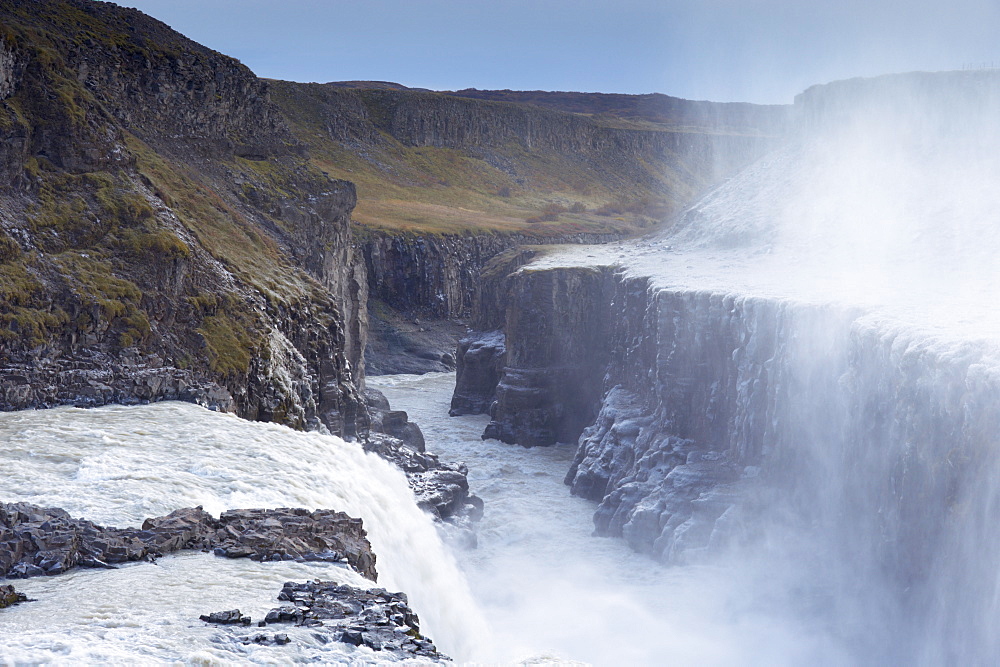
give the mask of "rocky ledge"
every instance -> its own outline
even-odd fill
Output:
[[[305,583],[287,582],[277,600],[290,603],[270,610],[264,620],[257,622],[258,628],[277,625],[283,631],[275,634],[258,631],[250,634],[237,628],[249,627],[254,621],[237,609],[200,616],[204,622],[235,627],[228,632],[232,641],[247,644],[285,645],[293,642],[297,633],[308,632],[313,640],[340,642],[394,654],[399,658],[422,658],[434,660],[448,660],[447,656],[438,652],[432,641],[420,634],[418,616],[410,609],[405,593],[389,593],[383,589],[364,590],[331,582],[316,581]]]
[[[376,581],[375,557],[362,526],[362,521],[331,510],[279,509],[271,510],[255,509],[226,511],[217,520],[200,507],[181,509],[162,517],[147,519],[140,529],[103,527],[86,520],[73,518],[62,509],[40,507],[25,503],[0,504],[0,577],[17,578],[60,574],[76,567],[94,567],[109,568],[121,563],[152,559],[164,554],[185,549],[200,549],[231,558],[248,557],[257,561],[283,560],[344,562],[370,580]]]
[[[365,395],[373,431],[364,442],[365,450],[377,454],[400,468],[406,475],[419,507],[429,512],[436,518],[457,527],[466,534],[464,539],[471,544],[476,543],[471,524],[482,517],[483,501],[470,493],[467,476],[468,470],[463,464],[442,463],[436,455],[425,451],[424,438],[418,426],[409,421],[406,411],[391,410],[388,400],[377,390],[368,388]]]

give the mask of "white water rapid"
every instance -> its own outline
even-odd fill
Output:
[[[360,447],[331,436],[296,432],[280,426],[249,422],[182,402],[133,407],[114,406],[88,410],[69,408],[0,414],[0,483],[5,499],[61,508],[102,525],[139,526],[146,517],[163,515],[178,508],[200,505],[215,515],[226,509],[262,507],[331,508],[362,518],[377,557],[378,586],[406,592],[421,621],[421,630],[435,641],[440,650],[461,659],[473,656],[482,631],[476,607],[448,549],[441,542],[429,517],[417,508],[402,473]],[[261,563],[189,553],[109,571],[78,571],[52,578],[18,580],[17,588],[38,601],[0,611],[1,662],[53,662],[63,664],[170,662],[201,663],[285,662],[320,655],[327,661],[378,659],[366,648],[353,649],[344,644],[293,643],[283,647],[243,646],[211,641],[217,631],[198,620],[198,615],[237,607],[255,617],[278,605],[276,597],[284,581],[328,579],[369,589],[373,585],[348,569],[324,564]]]
[[[528,449],[479,438],[489,418],[485,416],[446,417],[455,375],[442,373],[419,376],[384,376],[369,378],[369,384],[383,392],[396,409],[405,409],[444,460],[463,461],[469,466],[470,487],[486,501],[477,549],[458,552],[459,560],[491,629],[490,646],[483,646],[478,659],[491,662],[534,664],[547,661],[601,665],[769,665],[844,664],[848,658],[837,641],[818,625],[815,616],[799,616],[787,598],[792,592],[776,588],[749,563],[728,562],[666,568],[631,550],[620,540],[592,537],[594,503],[571,496],[562,481],[575,452],[574,444]]]

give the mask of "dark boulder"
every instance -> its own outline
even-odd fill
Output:
[[[14,587],[9,585],[0,585],[0,609],[12,606],[21,602],[29,601],[28,597],[14,589]]]

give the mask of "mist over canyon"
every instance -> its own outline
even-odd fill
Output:
[[[1000,74],[992,70],[897,74],[814,85],[787,107],[695,102],[659,95],[415,89],[384,82],[299,83],[259,79],[239,62],[195,43],[138,11],[90,0],[0,1],[0,497],[0,662],[202,662],[722,664],[992,664],[998,657],[1000,322],[997,310]]]

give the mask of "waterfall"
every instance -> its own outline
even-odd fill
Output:
[[[406,592],[421,621],[421,631],[433,639],[442,651],[459,658],[473,655],[484,632],[478,611],[451,553],[443,545],[429,516],[417,507],[402,473],[381,459],[335,437],[246,421],[183,402],[131,407],[114,406],[88,410],[68,408],[0,414],[0,441],[5,442],[0,477],[6,500],[61,507],[73,514],[105,525],[138,526],[146,517],[163,515],[177,508],[200,505],[213,514],[232,508],[269,507],[333,508],[361,518],[377,557],[378,586]],[[87,660],[122,659],[121,644],[98,638],[122,626],[139,625],[128,637],[130,660],[170,660],[191,658],[190,651],[208,650],[191,639],[207,634],[197,615],[250,603],[263,610],[274,607],[283,580],[329,578],[369,588],[373,584],[335,566],[237,562],[196,554],[161,560],[159,566],[144,564],[125,567],[121,572],[82,572],[46,580],[26,580],[18,585],[56,617],[29,629],[19,619],[33,614],[30,604],[0,618],[29,657],[51,656]],[[152,586],[159,578],[150,572],[168,570],[180,585],[157,605],[150,601],[148,620],[130,613],[128,604],[115,610],[113,600],[129,600],[137,581]],[[191,615],[184,617],[171,603],[181,599]],[[215,658],[238,660],[249,658],[216,653]],[[283,661],[288,652],[278,652],[266,659]],[[255,599],[244,587],[264,597]]]

